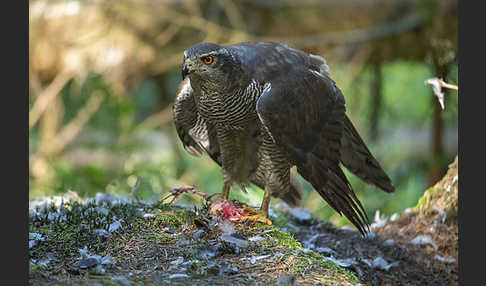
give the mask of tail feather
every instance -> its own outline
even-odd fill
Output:
[[[362,205],[354,193],[347,179],[339,166],[329,166],[323,161],[317,157],[310,154],[308,162],[304,165],[298,167],[298,171],[306,180],[310,182],[323,199],[335,210],[341,215],[346,216],[353,225],[359,230],[362,235],[369,231],[369,219]]]
[[[374,185],[386,192],[390,193],[394,192],[395,188],[391,180],[371,153],[348,117],[346,115],[344,122],[344,128],[341,140],[341,146],[340,150],[341,156],[341,163],[354,174],[367,183]]]

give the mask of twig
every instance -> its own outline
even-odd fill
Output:
[[[371,54],[372,50],[371,46],[368,44],[363,44],[355,53],[350,60],[349,63],[346,68],[349,69],[349,74],[350,76],[343,80],[343,86],[347,85],[351,82],[354,82],[358,76],[364,68]]]
[[[381,0],[369,1],[353,0],[349,1],[321,0],[240,0],[240,2],[245,2],[252,5],[263,8],[271,9],[294,8],[312,7],[324,9],[335,8],[368,9],[378,7],[382,7],[385,5],[395,4],[393,7],[400,5],[401,8],[404,4],[411,5],[416,4],[415,0]]]
[[[48,106],[51,101],[58,95],[66,83],[72,78],[72,74],[68,72],[65,72],[58,74],[48,87],[41,92],[34,103],[32,108],[29,113],[29,130],[35,125]]]
[[[35,93],[40,93],[42,89],[42,85],[36,72],[34,72],[31,61],[29,61],[29,84]]]
[[[232,29],[228,28],[194,15],[189,16],[175,11],[164,6],[164,12],[157,15],[160,18],[165,20],[176,24],[182,26],[195,28],[213,35],[223,36],[227,39],[233,37],[249,39],[255,38],[253,36],[245,32],[240,30]]]
[[[148,131],[153,129],[159,126],[167,123],[171,121],[172,121],[172,110],[171,106],[168,106],[161,111],[148,117],[143,121],[137,125],[134,131],[136,133],[141,134]]]
[[[225,12],[232,27],[241,31],[245,29],[245,23],[240,12],[239,11],[237,5],[231,0],[230,1],[226,0],[219,0],[219,3],[223,8]]]
[[[173,24],[170,24],[169,27],[164,30],[160,35],[155,38],[155,41],[159,47],[162,47],[169,43],[178,32],[180,31],[181,27],[181,26]]]
[[[203,17],[202,13],[203,9],[201,9],[200,5],[199,0],[184,0],[182,3],[183,6],[190,14],[195,15],[199,17]],[[176,3],[172,3],[170,4],[174,4]]]
[[[219,193],[215,193],[210,195],[204,193],[192,186],[185,186],[181,187],[175,188],[169,191],[170,194],[161,200],[164,201],[169,197],[173,197],[173,199],[168,203],[170,204],[180,195],[183,193],[187,192],[191,192],[202,197],[207,201],[210,202],[213,196],[218,195],[219,195]]]
[[[449,84],[443,81],[443,79],[439,78],[430,78],[432,79],[428,79],[427,82],[428,84],[432,84],[431,82],[435,80],[437,80],[440,86],[444,88],[455,89],[453,90],[458,90],[458,86],[457,85]]]
[[[276,37],[265,37],[260,40],[269,41],[276,41],[294,44],[302,48],[320,46],[332,44],[337,44],[341,45],[346,44],[352,44],[366,42],[377,39],[389,37],[400,33],[408,31],[422,24],[423,20],[418,16],[414,14],[410,14],[400,19],[373,27],[340,32],[330,32],[307,35],[299,37],[290,37],[286,38]]]
[[[84,126],[89,119],[91,119],[92,115],[100,108],[101,104],[105,97],[105,93],[97,92],[90,97],[88,101],[85,105],[78,113],[74,119],[73,119],[56,134],[54,142],[48,142],[44,146],[43,151],[47,151],[48,154],[54,154],[59,152],[77,136]]]

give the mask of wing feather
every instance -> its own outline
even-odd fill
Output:
[[[317,74],[310,69],[294,68],[286,76],[274,78],[267,86],[257,102],[257,112],[263,124],[271,135],[275,142],[287,155],[292,164],[297,165],[297,170],[339,214],[344,214],[358,229],[363,235],[369,228],[369,220],[363,207],[353,191],[346,177],[340,167],[340,152],[345,114],[344,97],[335,84],[326,74]]]
[[[394,192],[394,187],[392,181],[371,153],[348,117],[346,115],[344,123],[344,130],[341,143],[341,161],[345,167],[367,183],[372,184],[380,188],[384,191],[390,193]]]
[[[181,82],[176,93],[173,109],[174,122],[177,133],[186,151],[195,156],[200,157],[205,152],[215,161],[221,166],[220,149],[219,144],[214,126],[202,118],[199,113],[194,98],[194,91],[191,86],[189,78],[187,78]]]

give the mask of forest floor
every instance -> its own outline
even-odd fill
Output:
[[[217,201],[208,202],[199,208],[189,208],[166,203],[131,200],[100,193],[94,198],[81,200],[74,192],[62,197],[51,197],[30,201],[29,256],[30,260],[29,285],[415,285],[458,285],[458,233],[457,216],[458,168],[456,159],[443,179],[425,192],[417,206],[397,216],[386,218],[377,214],[370,234],[363,238],[357,231],[345,228],[337,228],[328,222],[314,218],[305,210],[289,208],[279,203],[271,211],[272,226],[261,223],[229,221],[224,207],[214,208]],[[230,206],[239,206],[235,201]]]

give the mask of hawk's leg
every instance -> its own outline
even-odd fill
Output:
[[[228,199],[230,190],[230,184],[228,183],[224,183],[224,185],[221,193],[221,197],[225,199],[226,200]]]
[[[273,139],[266,133],[263,138],[263,144],[261,150],[261,155],[262,161],[255,175],[263,175],[265,183],[264,194],[260,209],[254,217],[258,216],[269,222],[268,217],[269,206],[272,195],[278,197],[282,194],[287,193],[290,187],[290,166],[285,155],[284,155],[280,149],[276,148]]]
[[[268,218],[269,215],[268,214],[270,200],[271,196],[271,192],[266,188],[265,187],[264,194],[264,195],[260,209],[260,210],[265,218]]]
[[[257,211],[251,208],[247,208],[247,211],[250,211],[251,213],[255,213],[255,214],[243,217],[242,216],[242,221],[251,221],[264,223],[270,225],[272,224],[271,220],[268,219],[269,215],[268,212],[271,194],[271,192],[266,188],[265,187],[263,200],[261,205],[260,210]]]
[[[241,141],[245,141],[240,136],[244,136],[244,131],[237,131],[233,130],[228,127],[220,125],[217,125],[217,132],[221,150],[221,161],[224,185],[221,193],[221,197],[228,200],[231,185],[235,182],[243,182],[248,180],[249,175],[248,166],[247,168],[249,159],[245,150],[245,144]]]

